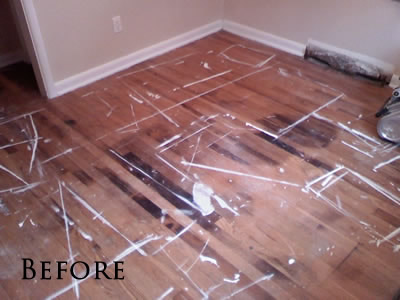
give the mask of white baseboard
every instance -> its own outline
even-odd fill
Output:
[[[0,55],[0,68],[13,64],[18,62],[23,61],[23,56],[21,51],[18,51],[16,52],[5,54]]]
[[[222,21],[216,21],[188,32],[146,48],[110,62],[57,82],[54,85],[57,96],[59,96],[96,81],[128,68],[132,66],[180,47],[200,39],[218,31],[222,29]]]
[[[242,37],[259,42],[263,44],[283,51],[298,56],[303,57],[306,49],[306,45],[271,34],[254,28],[231,21],[225,20],[223,23],[223,30],[227,31]],[[385,72],[389,74],[393,74],[394,66],[380,60],[355,52],[339,48],[329,45],[310,39],[309,42],[320,45],[327,49],[334,51],[373,65],[378,67]],[[396,87],[400,86],[399,77],[394,74],[390,86]]]
[[[130,54],[100,66],[91,69],[65,79],[54,83],[54,93],[51,93],[50,98],[62,95],[128,68],[134,65],[155,57],[205,37],[222,29],[242,37],[250,39],[297,56],[303,57],[306,49],[306,45],[271,34],[251,27],[230,21],[226,21],[219,20],[159,43]],[[390,86],[399,87],[399,77],[394,75]],[[378,61],[370,58],[368,61],[376,63]],[[361,58],[365,59],[365,56],[357,54]],[[0,66],[1,64],[1,56],[0,58]]]
[[[227,31],[245,38],[259,42],[263,44],[286,52],[294,55],[303,57],[305,52],[306,45],[290,40],[256,29],[251,27],[230,21],[223,21],[223,30]]]

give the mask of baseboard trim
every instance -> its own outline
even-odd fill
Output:
[[[251,27],[234,22],[225,20],[225,21],[220,20],[215,22],[208,24],[157,44],[143,49],[100,66],[91,69],[65,79],[54,83],[54,92],[51,98],[62,95],[128,68],[134,65],[163,54],[170,51],[205,37],[222,29],[239,36],[259,42],[263,44],[283,51],[297,56],[304,57],[306,45],[271,34]],[[398,87],[400,83],[398,75],[393,75],[390,87]],[[357,57],[361,57],[365,59],[365,56],[357,53]],[[376,60],[369,58],[369,61],[377,62]],[[0,67],[2,61],[0,55]],[[19,61],[22,57],[20,54]]]
[[[271,34],[251,27],[230,21],[223,21],[223,30],[224,30],[242,37],[259,42],[263,44],[283,51],[297,56],[303,57],[305,52],[306,45]]]
[[[21,51],[18,51],[16,52],[5,54],[0,55],[0,68],[6,67],[7,66],[18,62],[23,61],[23,55]]]
[[[63,80],[59,81],[54,84],[57,96],[60,96],[74,90],[116,73],[137,64],[165,53],[205,37],[222,29],[222,21],[217,21],[198,28],[157,44],[143,49],[123,57],[73,76]]]

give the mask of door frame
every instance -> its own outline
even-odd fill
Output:
[[[47,52],[40,28],[39,22],[34,4],[32,0],[12,0],[10,1],[15,13],[17,26],[18,26],[27,49],[30,60],[32,64],[39,89],[42,95],[50,99],[56,97],[57,95],[51,70]]]

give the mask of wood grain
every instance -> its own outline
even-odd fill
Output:
[[[399,287],[400,262],[399,258],[400,236],[386,237],[400,226],[400,159],[373,170],[376,166],[400,155],[399,148],[379,139],[376,133],[375,113],[392,91],[367,81],[354,78],[279,51],[225,32],[220,32],[148,61],[51,101],[40,98],[31,76],[21,64],[0,71],[0,298],[8,299],[76,298],[78,289],[81,299],[154,299],[168,292],[167,299],[289,299],[390,299]],[[63,280],[22,280],[22,257],[32,258],[35,262],[68,260],[85,262],[123,260],[125,281],[96,280],[92,277],[75,285],[69,273]],[[199,205],[197,190],[199,184],[215,209],[206,216]]]

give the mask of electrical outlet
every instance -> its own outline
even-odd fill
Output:
[[[122,31],[122,23],[121,18],[120,16],[116,16],[112,18],[114,31],[116,33],[118,33]]]

